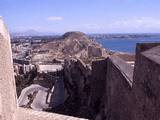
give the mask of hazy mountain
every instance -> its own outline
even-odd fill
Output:
[[[59,33],[47,32],[39,32],[35,30],[31,29],[30,30],[18,32],[12,32],[10,33],[12,37],[15,36],[39,36],[52,35],[56,35]]]

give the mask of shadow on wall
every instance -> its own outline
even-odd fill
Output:
[[[135,69],[133,67],[117,56],[111,56],[106,59],[98,60],[92,62],[92,68],[88,74],[83,73],[84,69],[89,70],[79,61],[72,61],[69,67],[65,68],[65,86],[68,92],[67,102],[66,100],[62,107],[57,111],[64,114],[69,114],[74,116],[83,117],[91,119],[102,120],[150,120],[156,117],[158,119],[160,111],[159,110],[159,92],[160,85],[159,87],[160,61],[160,55],[158,55],[160,52],[160,43],[146,43],[148,44],[142,43],[144,44],[137,44],[137,49]],[[83,67],[79,67],[80,63]]]
[[[150,119],[158,120],[160,117],[160,103],[159,99],[160,93],[159,94],[160,82],[159,84],[160,79],[159,74],[160,76],[160,43],[144,43],[140,44],[137,44],[136,53],[136,61],[134,71],[133,70],[130,66],[127,66],[121,60],[115,57],[112,57],[108,59],[107,69],[106,86],[106,96],[107,102],[104,102],[105,106],[105,119],[110,120],[152,120]]]

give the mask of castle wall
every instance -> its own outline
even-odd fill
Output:
[[[89,100],[90,107],[94,110],[95,114],[99,114],[98,113],[103,111],[104,109],[103,105],[102,104],[104,101],[105,103],[104,97],[106,85],[106,81],[107,67],[107,59],[99,59],[101,60],[96,60],[92,62],[92,73],[90,81],[90,96]]]
[[[134,120],[158,120],[160,117],[160,76],[160,48],[159,46],[150,49],[146,51],[142,52],[138,54],[135,69],[134,74],[134,78],[133,89],[135,97],[133,117]],[[156,46],[158,45],[157,43]],[[137,47],[139,47],[138,45]],[[140,47],[142,47],[141,45]]]
[[[105,110],[106,120],[132,120],[132,108],[133,102],[132,97],[133,99],[132,92],[133,68],[129,65],[124,62],[123,60],[116,56],[113,56],[109,58],[107,62],[107,66],[106,83],[106,95]]]
[[[12,60],[10,40],[9,34],[1,18],[0,19],[0,120],[16,120],[15,117],[15,113],[17,108],[16,95],[16,91],[14,77],[13,73]]]
[[[132,108],[133,102],[132,97],[133,99],[132,93],[133,71],[133,67],[132,67],[124,61],[117,56],[113,56],[106,59],[100,59],[92,62],[92,66],[91,75],[86,76],[84,71],[84,65],[79,61],[70,61],[70,63],[66,63],[69,65],[65,71],[66,78],[65,83],[68,87],[68,91],[70,92],[70,99],[69,104],[71,104],[70,106],[66,106],[65,109],[68,110],[72,110],[77,112],[75,113],[72,112],[72,115],[81,116],[92,119],[101,120],[105,119],[110,120],[127,120],[132,118]],[[78,91],[81,87],[81,91],[78,92],[77,89]],[[73,104],[74,108],[71,107]],[[77,77],[79,76],[79,73],[81,77]],[[74,89],[73,90],[74,87],[78,87]],[[74,105],[76,102],[76,106]],[[74,95],[71,94],[74,93]],[[82,77],[83,79],[80,78]]]
[[[137,43],[136,46],[136,55],[138,55],[142,52],[148,50],[152,48],[160,45],[160,43]]]

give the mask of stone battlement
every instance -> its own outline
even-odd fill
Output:
[[[160,84],[159,82],[160,78],[159,79],[160,71],[160,43],[138,43],[137,46],[136,60],[135,63],[136,63],[134,68],[132,67],[116,56],[112,56],[108,58],[107,62],[106,83],[106,87],[105,85],[106,90],[106,94],[104,95],[107,102],[104,102],[105,107],[105,111],[103,114],[106,118],[104,119],[109,120],[151,120],[153,119],[158,120],[160,117],[159,112],[160,114],[159,106],[160,108],[160,100],[159,102],[160,96],[159,92]]]
[[[156,117],[158,120],[160,117],[159,115],[160,111],[158,110],[159,104],[159,91],[160,85],[159,81],[160,67],[160,43],[138,43],[137,46],[137,51],[136,56],[135,67],[125,61],[116,55],[112,55],[107,58],[95,61],[92,62],[92,66],[91,73],[87,78],[82,71],[84,71],[81,67],[77,66],[76,62],[73,62],[67,71],[71,71],[66,74],[66,78],[65,82],[71,86],[67,88],[71,94],[69,98],[71,103],[76,102],[74,101],[78,96],[76,107],[80,109],[75,109],[76,113],[70,113],[73,115],[79,116],[86,116],[91,119],[100,120],[150,120]],[[69,106],[65,106],[65,110],[74,109],[73,107]],[[87,111],[90,111],[90,113],[88,112],[83,113],[84,109]],[[77,89],[72,88],[77,85]],[[76,89],[78,91],[75,94]],[[93,112],[95,114],[89,114]],[[76,114],[81,113],[81,115]],[[82,103],[78,102],[81,101]],[[85,104],[85,106],[82,105]]]

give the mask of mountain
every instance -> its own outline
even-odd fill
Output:
[[[82,59],[82,60],[87,62],[93,58],[100,57],[102,57],[107,54],[106,50],[101,46],[93,41],[87,37],[87,35],[81,32],[67,32],[56,41],[51,42],[42,44],[41,46],[34,49],[33,48],[34,53],[39,53],[39,51],[44,54],[34,54],[32,58],[32,61],[47,61],[52,60],[56,58],[60,59],[64,59],[70,57],[74,57]]]
[[[40,36],[53,35],[58,35],[56,33],[48,32],[42,32],[44,33],[34,30],[35,29],[30,29],[30,30],[18,32],[12,32],[10,33],[12,37],[19,36]]]

